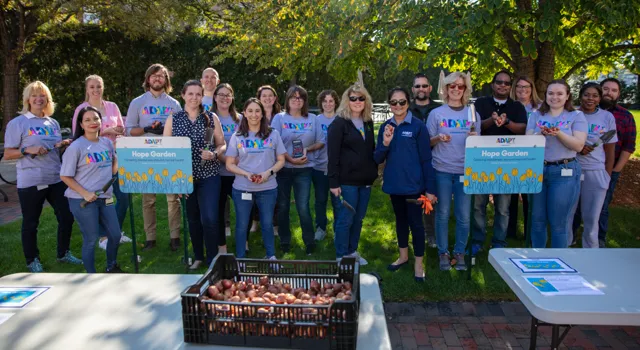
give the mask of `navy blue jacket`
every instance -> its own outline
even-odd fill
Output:
[[[377,144],[374,154],[374,159],[379,165],[385,161],[383,192],[395,195],[408,195],[421,194],[425,192],[432,194],[436,193],[435,178],[435,172],[432,166],[432,159],[429,134],[425,124],[409,112],[403,122],[397,125],[393,117],[382,124],[379,130]],[[387,148],[383,143],[383,137],[384,129],[389,124],[395,127],[393,139]]]

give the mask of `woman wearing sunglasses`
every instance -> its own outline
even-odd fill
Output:
[[[446,78],[441,70],[438,92],[445,104],[431,112],[427,126],[431,137],[430,142],[433,149],[433,164],[436,174],[436,194],[439,200],[436,206],[436,241],[438,249],[440,270],[447,271],[452,267],[449,252],[449,236],[448,225],[452,195],[454,199],[454,214],[456,219],[455,240],[453,254],[456,261],[455,266],[456,270],[466,270],[466,265],[464,259],[464,253],[469,234],[471,201],[471,195],[464,194],[464,184],[461,180],[464,173],[465,143],[468,136],[475,135],[481,131],[479,122],[474,123],[468,120],[468,103],[471,96],[472,88],[470,75],[459,72],[450,73]],[[481,120],[478,114],[475,121]]]
[[[390,196],[396,219],[396,228],[400,257],[394,262],[388,266],[388,270],[395,271],[408,263],[408,243],[409,229],[411,229],[415,259],[414,266],[414,275],[416,282],[424,282],[424,276],[423,258],[425,250],[425,240],[424,227],[422,221],[422,208],[418,205],[406,201],[415,200],[425,193],[431,201],[435,203],[435,182],[428,131],[424,123],[408,111],[409,95],[407,90],[399,86],[390,90],[388,94],[388,99],[393,117],[382,124],[379,130],[377,144],[374,154],[375,162],[380,164],[386,161],[384,172],[384,180],[382,190]]]

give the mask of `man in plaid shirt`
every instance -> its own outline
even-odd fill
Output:
[[[617,104],[621,90],[621,84],[616,78],[608,78],[600,82],[604,93],[599,107],[607,110],[615,116],[618,141],[615,148],[615,154],[614,167],[611,176],[609,187],[599,219],[599,247],[604,248],[608,226],[608,218],[609,216],[608,207],[611,201],[620,173],[628,161],[631,155],[635,152],[636,130],[635,122],[632,114],[627,110]]]

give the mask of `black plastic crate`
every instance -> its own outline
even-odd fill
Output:
[[[224,254],[216,257],[208,270],[196,284],[188,288],[181,294],[184,338],[184,342],[207,344],[272,348],[313,349],[328,349],[345,350],[356,349],[360,298],[359,277],[359,265],[354,258],[343,258],[340,263],[333,261],[313,261],[236,259],[232,254]],[[290,284],[293,289],[302,288],[309,289],[311,281],[315,280],[322,285],[348,282],[352,284],[352,300],[336,300],[332,305],[310,305],[264,304],[206,300],[207,288],[222,280],[227,279],[235,282],[246,281],[250,278],[257,282],[261,276],[268,276],[271,282],[276,279]]]

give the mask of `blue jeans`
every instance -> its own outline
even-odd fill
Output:
[[[341,188],[343,199],[354,208],[355,213],[341,204],[338,197],[332,195],[332,203],[335,209],[334,210],[336,216],[335,223],[335,238],[334,242],[336,250],[336,257],[341,258],[357,251],[360,236],[362,228],[362,223],[366,213],[371,193],[371,186],[352,186],[342,185]]]
[[[464,194],[464,183],[460,182],[460,178],[464,174],[454,174],[436,171],[436,188],[438,200],[436,206],[436,241],[439,254],[448,254],[449,239],[448,226],[452,195],[454,199],[454,213],[456,221],[455,235],[454,254],[464,254],[469,234],[471,202],[471,195]]]
[[[273,228],[273,212],[276,204],[278,193],[277,189],[254,192],[248,192],[239,190],[232,188],[232,198],[235,206],[236,218],[236,229],[235,233],[236,247],[236,257],[241,258],[245,258],[245,249],[252,209],[255,202],[259,212],[262,236],[267,258],[276,255],[275,248],[275,238]],[[250,194],[252,199],[241,199],[244,193]]]
[[[506,247],[506,237],[509,220],[509,213],[511,198],[511,194],[493,194],[495,212],[494,217],[492,244],[493,248],[501,248]],[[483,245],[486,237],[486,208],[489,201],[489,194],[479,194],[474,196],[474,204],[472,222],[472,243]]]
[[[572,227],[573,219],[578,202],[580,191],[581,165],[576,161],[560,165],[544,165],[544,176],[542,192],[532,195],[532,209],[531,240],[533,248],[547,248],[547,222],[551,230],[551,248],[568,248],[568,235]],[[562,169],[572,169],[572,176],[561,176]]]
[[[218,220],[218,208],[221,184],[220,176],[216,175],[200,180],[195,180],[193,193],[189,195],[186,201],[186,208],[190,234],[195,260],[205,261],[203,246],[203,240],[206,248],[206,262],[209,266],[213,259],[218,253],[217,225],[219,225]]]
[[[279,235],[282,246],[288,248],[291,240],[290,217],[290,208],[291,190],[293,186],[296,208],[299,216],[302,233],[302,239],[307,247],[314,247],[315,245],[312,219],[310,209],[310,189],[312,180],[312,168],[283,168],[277,173],[278,193],[277,201],[278,205],[278,217]]]
[[[324,171],[313,169],[312,174],[312,180],[315,192],[315,218],[316,222],[315,227],[320,228],[325,231],[327,230],[327,204],[329,197],[329,184],[328,177]],[[332,204],[334,215],[334,230],[335,232],[336,212],[336,207],[334,202],[332,199]]]
[[[124,193],[120,190],[119,183],[117,177],[119,175],[115,174],[116,180],[112,186],[113,190],[113,194],[116,200],[115,207],[119,225],[121,231],[124,231],[123,226],[129,204],[128,194]],[[105,228],[101,226],[100,229],[100,237],[106,237],[106,232]]]
[[[608,190],[606,194],[605,200],[600,214],[599,221],[599,228],[598,239],[600,243],[604,244],[606,241],[606,237],[608,229],[609,210],[608,209],[610,203],[611,203],[615,188],[617,183],[620,176],[620,172],[612,172]]]
[[[79,225],[83,237],[82,256],[83,265],[88,273],[96,273],[95,262],[95,245],[98,240],[100,227],[105,227],[108,239],[106,251],[107,259],[107,271],[116,265],[117,252],[121,235],[120,229],[114,204],[107,205],[104,199],[100,198],[93,202],[87,204],[83,209],[80,205],[83,199],[68,198],[69,207],[76,221]]]

